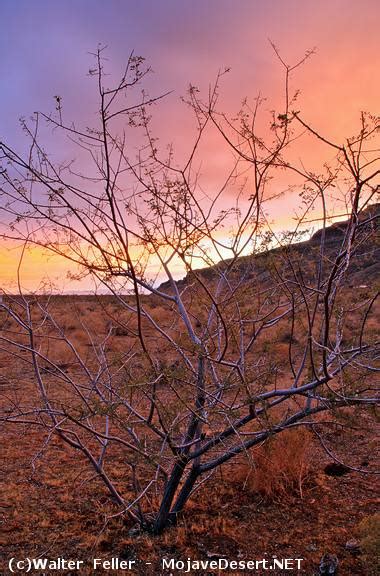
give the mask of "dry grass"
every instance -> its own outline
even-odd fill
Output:
[[[380,512],[363,518],[358,527],[359,536],[363,559],[365,563],[368,576],[374,576],[380,574]]]
[[[239,465],[236,478],[243,483],[243,488],[250,493],[258,493],[267,501],[278,501],[288,497],[296,495],[303,499],[303,488],[310,475],[312,455],[312,443],[310,434],[306,429],[300,428],[286,431],[271,438],[260,447],[252,451],[248,462]]]

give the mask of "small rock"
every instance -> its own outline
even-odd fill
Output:
[[[337,463],[338,462],[334,462],[327,464],[324,469],[326,475],[335,477],[339,477],[349,473],[350,472],[351,472],[350,468],[349,468],[343,464]]]
[[[207,558],[212,559],[218,559],[224,556],[223,555],[223,554],[218,552],[212,551],[208,551],[207,549],[206,554]]]
[[[339,564],[337,556],[333,554],[326,553],[321,559],[319,566],[319,572],[320,576],[336,576],[338,573],[338,564]]]
[[[346,542],[345,547],[346,550],[352,553],[356,553],[360,551],[360,542],[354,538],[351,538]]]
[[[128,536],[135,537],[141,534],[141,529],[140,525],[137,524],[131,528],[128,532]]]

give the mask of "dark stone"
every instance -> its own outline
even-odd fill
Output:
[[[338,564],[339,564],[337,556],[333,554],[326,553],[321,559],[319,566],[319,576],[336,576],[338,573]]]
[[[329,476],[338,477],[340,477],[348,473],[352,470],[343,464],[335,462],[331,463],[327,464],[324,469],[325,474]]]
[[[347,541],[345,545],[345,549],[352,554],[356,554],[360,553],[360,542],[354,538],[351,538],[351,539]]]

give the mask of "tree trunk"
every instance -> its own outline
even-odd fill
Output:
[[[166,486],[160,508],[154,524],[153,530],[155,534],[161,533],[167,526],[170,519],[171,508],[173,500],[187,463],[185,460],[181,460],[176,463]]]
[[[190,472],[177,498],[172,510],[171,515],[173,515],[173,521],[177,516],[183,509],[187,501],[190,496],[195,483],[199,475],[199,471],[198,467],[193,467]]]

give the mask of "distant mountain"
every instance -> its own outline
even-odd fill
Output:
[[[289,260],[293,261],[306,277],[310,278],[315,276],[317,263],[320,256],[321,239],[324,233],[324,263],[326,272],[330,267],[340,248],[347,226],[348,220],[335,223],[314,233],[309,240],[282,246],[260,253],[239,257],[236,261],[230,274],[230,278],[238,278],[245,282],[250,281],[254,278],[263,282],[269,281],[271,276],[271,267],[276,266],[277,273],[286,277],[289,271]],[[359,218],[360,225],[357,230],[355,246],[347,276],[347,282],[350,286],[367,285],[380,280],[380,236],[379,232],[380,208],[380,202],[371,205],[361,212]],[[189,273],[182,279],[176,282],[179,289],[183,289],[193,281],[195,276],[205,283],[213,283],[218,277],[220,272],[227,269],[231,262],[230,258],[220,262],[213,266],[199,269]],[[161,284],[159,289],[163,291],[172,291],[168,281]]]

